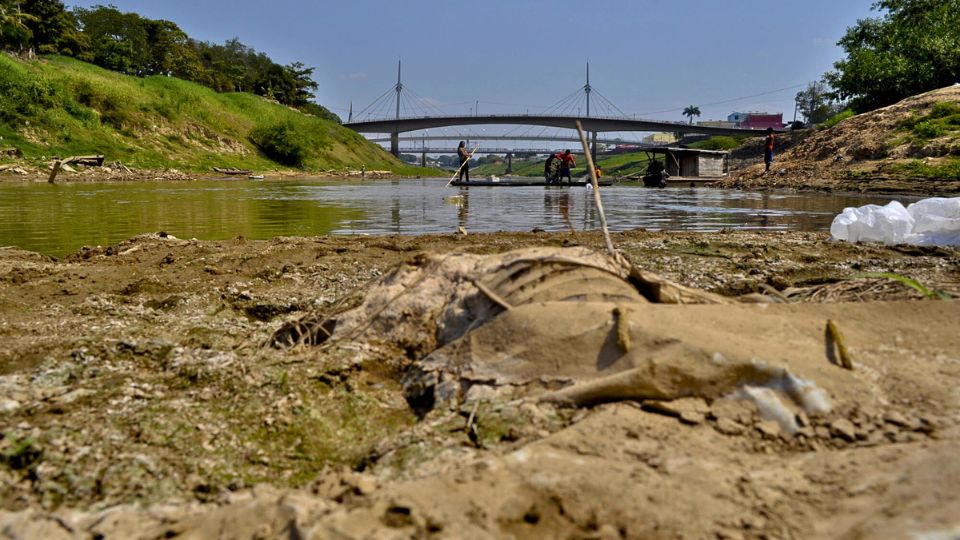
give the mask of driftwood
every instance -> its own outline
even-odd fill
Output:
[[[230,175],[248,175],[252,174],[252,170],[239,169],[230,167],[226,168],[220,167],[213,167],[213,171],[218,173]]]
[[[98,167],[103,165],[105,159],[103,155],[91,155],[87,156],[75,156],[67,158],[61,161],[63,165],[74,163],[84,166],[96,166]]]
[[[67,158],[54,161],[48,181],[50,183],[54,183],[57,175],[63,169],[69,172],[74,172],[73,168],[63,168],[69,164],[74,163],[84,166],[94,166],[99,167],[103,165],[105,159],[103,155],[89,155],[87,156],[72,156]]]

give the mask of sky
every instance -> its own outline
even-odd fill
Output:
[[[552,0],[488,0],[483,2],[410,0],[272,0],[115,0],[103,1],[66,0],[68,6],[89,6],[105,3],[151,18],[173,20],[193,38],[220,43],[234,37],[283,64],[299,61],[316,69],[317,101],[346,119],[351,101],[357,114],[396,84],[397,62],[402,59],[404,87],[446,114],[540,113],[584,86],[588,61],[594,90],[628,115],[651,119],[683,120],[682,108],[697,105],[702,113],[698,120],[719,120],[734,111],[784,112],[785,121],[794,118],[794,96],[805,85],[820,78],[844,52],[835,44],[857,19],[877,15],[869,9],[874,0]],[[594,114],[617,113],[594,96]]]

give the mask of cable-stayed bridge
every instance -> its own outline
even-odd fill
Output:
[[[680,135],[693,133],[707,135],[760,136],[761,130],[741,128],[699,126],[682,122],[673,122],[636,118],[625,113],[591,86],[588,63],[586,85],[537,114],[488,114],[452,115],[446,114],[426,99],[412,91],[402,83],[399,63],[397,83],[356,115],[351,112],[345,126],[361,133],[376,133],[389,134],[391,152],[398,156],[400,152],[400,133],[457,126],[486,125],[503,125],[566,129],[575,129],[577,120],[591,136],[591,152],[596,154],[599,132],[668,132]],[[600,115],[596,115],[597,105],[602,110]],[[501,135],[508,141],[511,133]],[[472,139],[483,139],[481,135]],[[542,132],[537,137],[544,137]]]

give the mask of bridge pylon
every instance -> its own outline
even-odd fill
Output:
[[[395,118],[399,121],[400,115],[401,94],[403,89],[401,78],[402,59],[398,59],[398,75],[397,82],[395,86],[396,96],[396,114]],[[400,153],[399,146],[399,132],[393,132],[391,135],[391,152],[394,156],[399,158]]]

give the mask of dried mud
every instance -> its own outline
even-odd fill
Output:
[[[789,366],[825,389],[834,408],[824,415],[799,416],[797,435],[789,436],[744,401],[687,398],[669,402],[620,401],[586,408],[493,399],[433,409],[421,417],[404,397],[400,380],[414,362],[430,352],[420,341],[366,340],[284,350],[268,346],[269,337],[290,319],[360,304],[369,285],[400,264],[421,261],[423,253],[497,253],[528,246],[602,246],[597,234],[501,234],[460,236],[279,238],[271,241],[188,241],[148,234],[114,246],[85,248],[61,260],[10,248],[0,249],[0,417],[0,537],[138,537],[495,538],[510,537],[637,538],[949,537],[960,532],[960,393],[960,308],[955,300],[936,300],[891,279],[865,276],[870,272],[893,272],[916,279],[930,290],[960,297],[960,249],[837,244],[822,234],[729,232],[707,234],[630,231],[612,237],[630,261],[678,283],[743,301],[735,304],[691,306],[651,305],[645,314],[647,331],[678,336],[705,349],[732,350]],[[824,333],[828,318],[838,325],[855,362],[853,372],[831,364]]]

